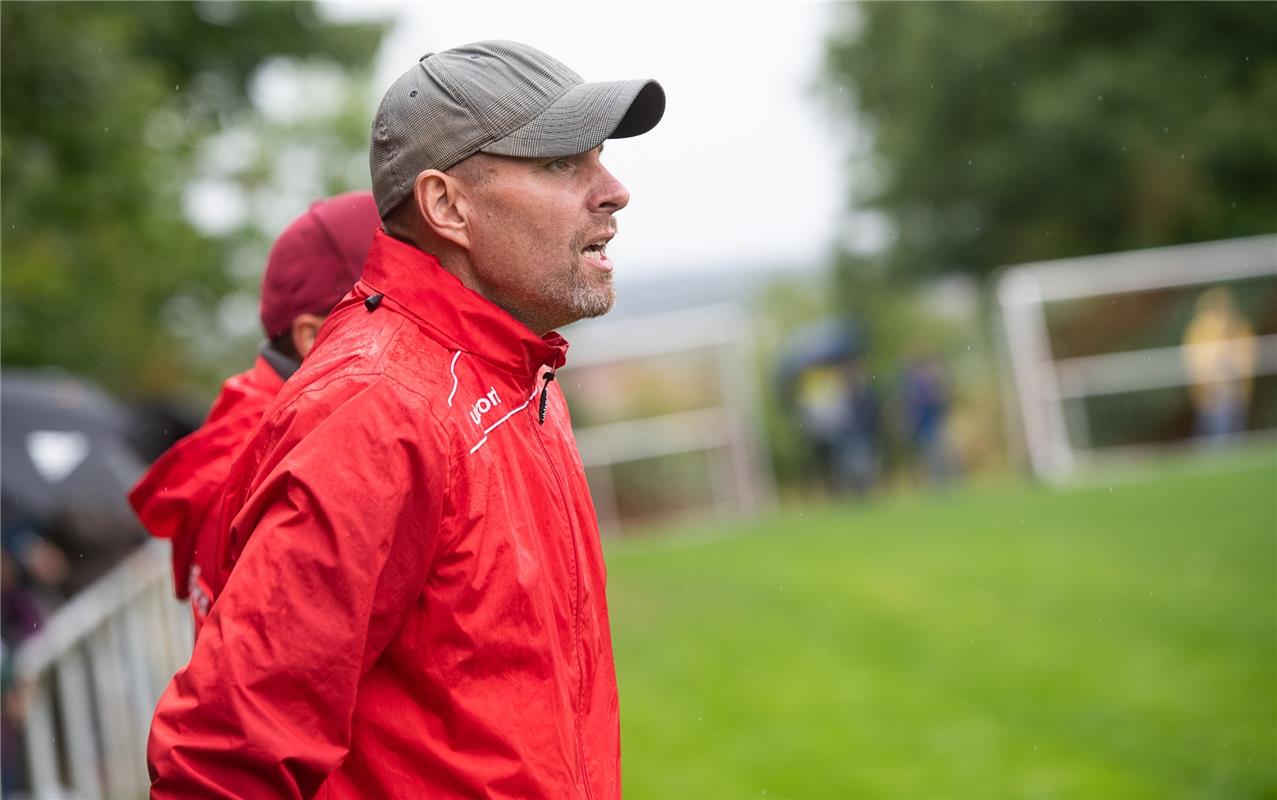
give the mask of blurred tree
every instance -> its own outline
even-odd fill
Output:
[[[283,158],[282,147],[300,142],[310,149],[310,197],[352,186],[350,162],[366,148],[367,114],[350,109],[350,83],[366,76],[383,34],[383,25],[326,22],[310,2],[4,3],[0,6],[0,168],[3,172],[2,235],[3,283],[2,352],[4,364],[57,364],[131,395],[171,393],[199,374],[228,310],[222,300],[237,285],[257,281],[268,236],[262,227],[283,225],[259,211],[278,194],[278,167],[298,165]],[[300,77],[317,75],[337,99],[318,94],[290,98],[293,112],[262,121],[259,106],[292,86],[295,94],[317,88]],[[284,221],[304,208],[305,197],[295,206],[274,210]],[[305,114],[309,106],[322,106],[324,114]],[[364,117],[361,124],[334,122]]]
[[[956,270],[980,276],[1004,264],[1272,232],[1277,213],[1277,143],[1270,110],[1277,108],[1277,16],[1271,3],[870,3],[843,6],[826,50],[825,85],[841,113],[868,126],[869,135],[852,154],[852,205],[884,212],[896,230],[884,260],[891,276],[910,277]],[[843,272],[866,268],[862,260],[847,257]]]

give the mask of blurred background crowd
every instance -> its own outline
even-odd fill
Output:
[[[109,746],[68,735],[77,697],[59,663],[93,626],[64,622],[44,659],[14,656],[69,604],[147,542],[124,497],[145,466],[199,425],[221,380],[251,364],[260,338],[255,311],[262,267],[272,239],[314,199],[368,186],[368,120],[385,84],[419,53],[490,36],[524,39],[592,75],[608,59],[665,84],[670,99],[663,151],[617,144],[612,168],[635,194],[617,239],[618,303],[613,315],[564,332],[574,345],[563,380],[608,544],[626,741],[626,789],[637,796],[1271,796],[1277,792],[1277,142],[1277,16],[1271,3],[847,3],[802,6],[580,7],[491,8],[292,2],[30,3],[0,4],[0,203],[4,710],[4,796],[32,793],[29,710],[42,691],[62,740],[45,775],[71,795],[81,779],[111,785]],[[1108,679],[1149,693],[1124,712],[1099,684]],[[1108,617],[1117,626],[1096,640],[1068,628]],[[86,703],[110,692],[94,656]],[[108,723],[83,710],[97,738]],[[723,538],[753,531],[725,552]]]

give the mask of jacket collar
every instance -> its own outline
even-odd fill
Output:
[[[421,325],[434,331],[437,337],[455,349],[471,353],[515,374],[535,376],[541,366],[558,369],[565,361],[568,342],[555,331],[539,337],[507,312],[468,287],[444,269],[435,257],[378,229],[375,234],[362,276],[363,282],[374,291],[391,300]]]
[[[261,369],[263,363],[278,380],[281,384],[293,375],[300,366],[300,362],[281,353],[273,347],[269,340],[262,343],[259,347],[258,363],[254,368]]]

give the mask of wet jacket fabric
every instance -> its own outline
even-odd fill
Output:
[[[618,707],[596,519],[562,395],[544,376],[563,363],[568,344],[554,332],[541,339],[443,270],[431,256],[378,232],[361,281],[330,316],[313,351],[276,400],[232,477],[223,513],[223,553],[235,566],[197,641],[190,664],[175,676],[156,710],[148,750],[154,798],[202,797],[439,798],[453,797],[614,798],[620,792]]]
[[[216,548],[222,494],[234,461],[243,449],[272,399],[283,385],[283,379],[264,357],[259,356],[252,368],[226,380],[203,425],[168,449],[148,470],[129,493],[129,501],[144,526],[153,536],[171,540],[174,591],[177,598],[190,600],[197,628],[202,624],[212,600],[210,579],[215,580],[220,561]]]

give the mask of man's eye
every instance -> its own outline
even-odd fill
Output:
[[[546,166],[552,170],[561,171],[567,169],[570,165],[570,159],[567,157],[562,157],[551,162]]]

